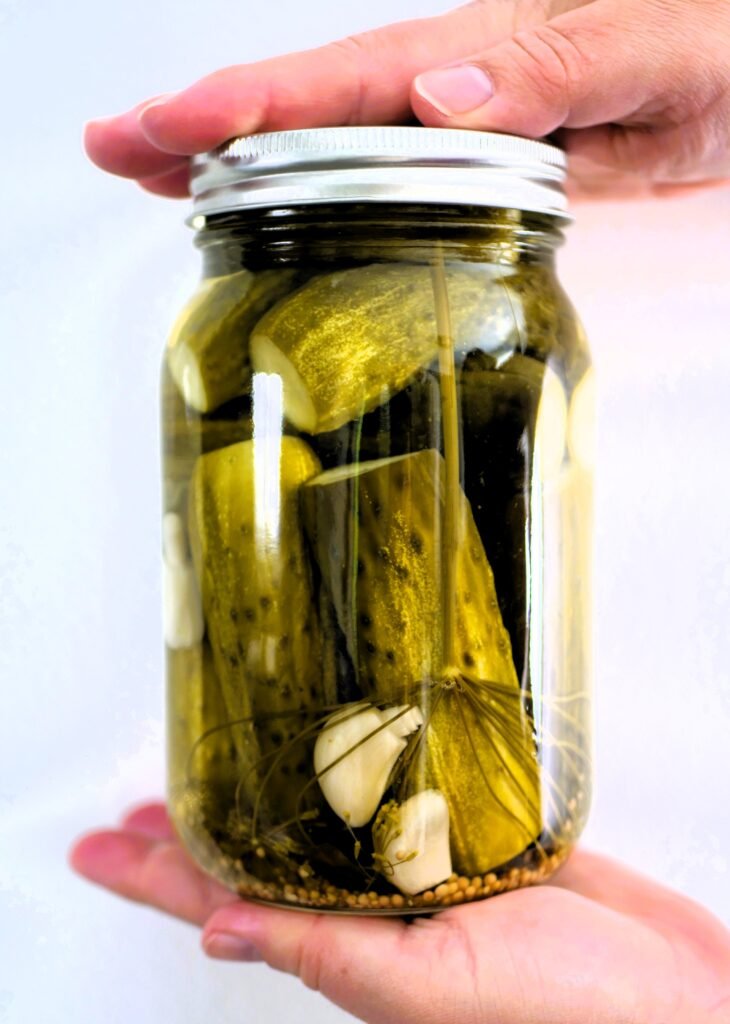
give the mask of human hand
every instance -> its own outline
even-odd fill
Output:
[[[76,871],[123,896],[157,908],[202,927],[203,948],[212,957],[230,960],[263,960],[272,967],[298,976],[305,984],[369,1024],[589,1024],[726,1024],[730,1021],[730,933],[707,912],[689,900],[604,857],[577,850],[548,885],[516,891],[412,921],[307,914],[246,903],[202,873],[178,844],[163,806],[152,803],[128,814],[119,829],[93,833],[77,842],[70,859]]]
[[[476,0],[447,14],[388,26],[308,51],[217,71],[177,94],[142,103],[124,115],[88,123],[85,138],[88,154],[102,169],[135,179],[149,191],[168,196],[187,195],[187,158],[237,136],[260,131],[347,124],[387,124],[419,119],[423,125],[491,130],[539,137],[557,131],[569,155],[569,187],[573,194],[661,194],[730,178],[730,4],[725,0],[519,0],[515,3]]]

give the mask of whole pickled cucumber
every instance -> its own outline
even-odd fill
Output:
[[[190,540],[194,563],[199,577],[209,641],[230,720],[253,719],[262,758],[260,776],[267,778],[265,795],[280,815],[294,814],[297,794],[311,775],[303,744],[296,739],[318,709],[335,701],[334,653],[322,632],[300,525],[298,494],[300,486],[319,471],[319,462],[304,441],[284,436],[277,454],[268,443],[255,440],[242,442],[199,457],[193,477],[189,504]]]
[[[319,276],[276,304],[257,324],[251,336],[251,357],[255,370],[282,376],[285,415],[296,428],[315,434],[330,431],[382,404],[402,389],[418,369],[429,365],[437,356],[438,344],[430,270],[427,266],[399,264],[376,264]],[[483,269],[450,266],[446,274],[452,309],[454,339],[457,348],[477,347],[490,338],[503,338],[506,331],[495,328],[496,320],[511,325],[513,320],[509,299],[502,285]]]
[[[464,691],[444,689],[440,692],[427,719],[427,735],[422,772],[427,786],[443,793],[450,807],[450,838],[454,870],[468,876],[487,872],[508,862],[526,849],[542,831],[542,814],[539,767],[530,719],[522,709],[516,678],[510,691],[490,692],[488,686],[480,688],[468,683]],[[412,785],[408,779],[404,792],[410,793]]]
[[[424,768],[415,767],[418,782],[445,794],[453,821],[452,846],[454,861],[463,872],[487,871],[524,850],[540,833],[539,778],[534,739],[522,702],[508,637],[501,618],[491,570],[466,497],[460,493],[458,545],[450,556],[455,560],[455,636],[448,639],[450,650],[444,650],[441,550],[445,500],[445,462],[437,450],[426,451],[327,471],[309,481],[302,490],[305,525],[365,694],[386,701],[421,701],[426,725]]]
[[[440,589],[441,558],[440,537],[444,499],[444,459],[437,450],[430,450],[329,470],[310,480],[301,490],[305,525],[352,657],[358,667],[361,687],[390,700],[401,699],[404,687],[415,687],[438,677],[444,667],[441,631],[442,611]],[[499,614],[492,574],[466,498],[462,493],[460,506],[464,529],[457,557],[458,651],[456,665],[486,678],[513,680],[509,640]]]
[[[167,349],[167,362],[170,371],[187,405],[200,412],[207,413],[233,398],[243,394],[250,380],[249,336],[251,329],[267,309],[289,289],[295,274],[287,270],[269,270],[256,274],[243,270],[231,275],[204,280],[173,326]]]

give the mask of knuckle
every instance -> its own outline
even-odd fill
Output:
[[[494,0],[470,0],[461,6],[460,10],[474,10],[481,20],[481,28],[489,38],[494,33],[495,27],[515,31],[521,27],[528,27],[533,24],[538,24],[550,17],[550,10],[551,0],[522,0],[518,3],[502,4],[495,6]]]
[[[321,938],[320,933],[323,921],[323,917],[315,917],[312,922],[309,932],[297,951],[295,973],[306,987],[318,992],[322,990],[322,983],[326,960],[326,952],[325,945]]]
[[[721,163],[723,155],[726,151],[726,141],[723,133],[715,132],[710,125],[694,123],[670,134],[669,140],[663,140],[660,151],[664,158],[660,164],[665,179],[672,181],[701,179],[709,169]]]
[[[513,38],[513,42],[520,52],[521,68],[543,92],[546,88],[555,96],[563,96],[567,103],[585,77],[592,63],[583,40],[577,38],[575,33],[566,31],[546,23],[530,31],[518,32]]]
[[[348,125],[354,125],[363,123],[366,101],[366,66],[373,52],[373,47],[370,39],[371,33],[360,33],[329,43],[330,51],[340,57],[345,65],[351,98],[348,105],[349,113],[345,120]]]
[[[361,61],[369,49],[369,45],[364,34],[353,34],[332,42],[328,45],[331,47],[332,52],[338,52],[345,60],[357,62]]]

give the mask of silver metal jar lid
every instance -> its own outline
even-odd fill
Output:
[[[511,208],[567,218],[567,204],[564,188],[566,158],[560,148],[516,136],[465,130],[412,127],[336,127],[264,133],[236,139],[210,153],[194,157],[191,166],[191,190],[194,200],[192,226],[201,226],[205,216],[244,208],[281,207],[333,202],[432,203]]]

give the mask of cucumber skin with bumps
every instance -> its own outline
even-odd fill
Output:
[[[456,869],[469,875],[490,870],[522,852],[540,833],[539,770],[531,724],[523,709],[508,636],[500,614],[493,577],[465,495],[460,500],[461,540],[456,553],[456,664],[446,666],[442,640],[440,540],[444,503],[445,465],[441,454],[433,449],[374,462],[324,473],[310,480],[302,490],[305,527],[356,668],[362,694],[378,701],[420,703],[427,725],[421,761],[402,784],[404,798],[425,786],[440,790],[449,802],[452,824],[452,852]],[[461,673],[463,684],[443,685],[445,668]],[[469,691],[488,703],[488,713],[476,710]]]
[[[278,815],[291,817],[296,811],[296,795],[312,775],[303,744],[295,741],[302,729],[335,700],[334,650],[321,625],[300,523],[298,492],[302,483],[319,471],[319,463],[309,447],[298,438],[282,437],[278,469],[264,453],[258,463],[253,439],[199,457],[193,477],[189,505],[191,551],[200,583],[208,635],[227,711],[232,720],[253,720],[262,759],[261,776],[269,774],[265,796]],[[276,535],[267,535],[267,523],[257,522],[256,484],[269,493],[273,487],[280,500]]]

